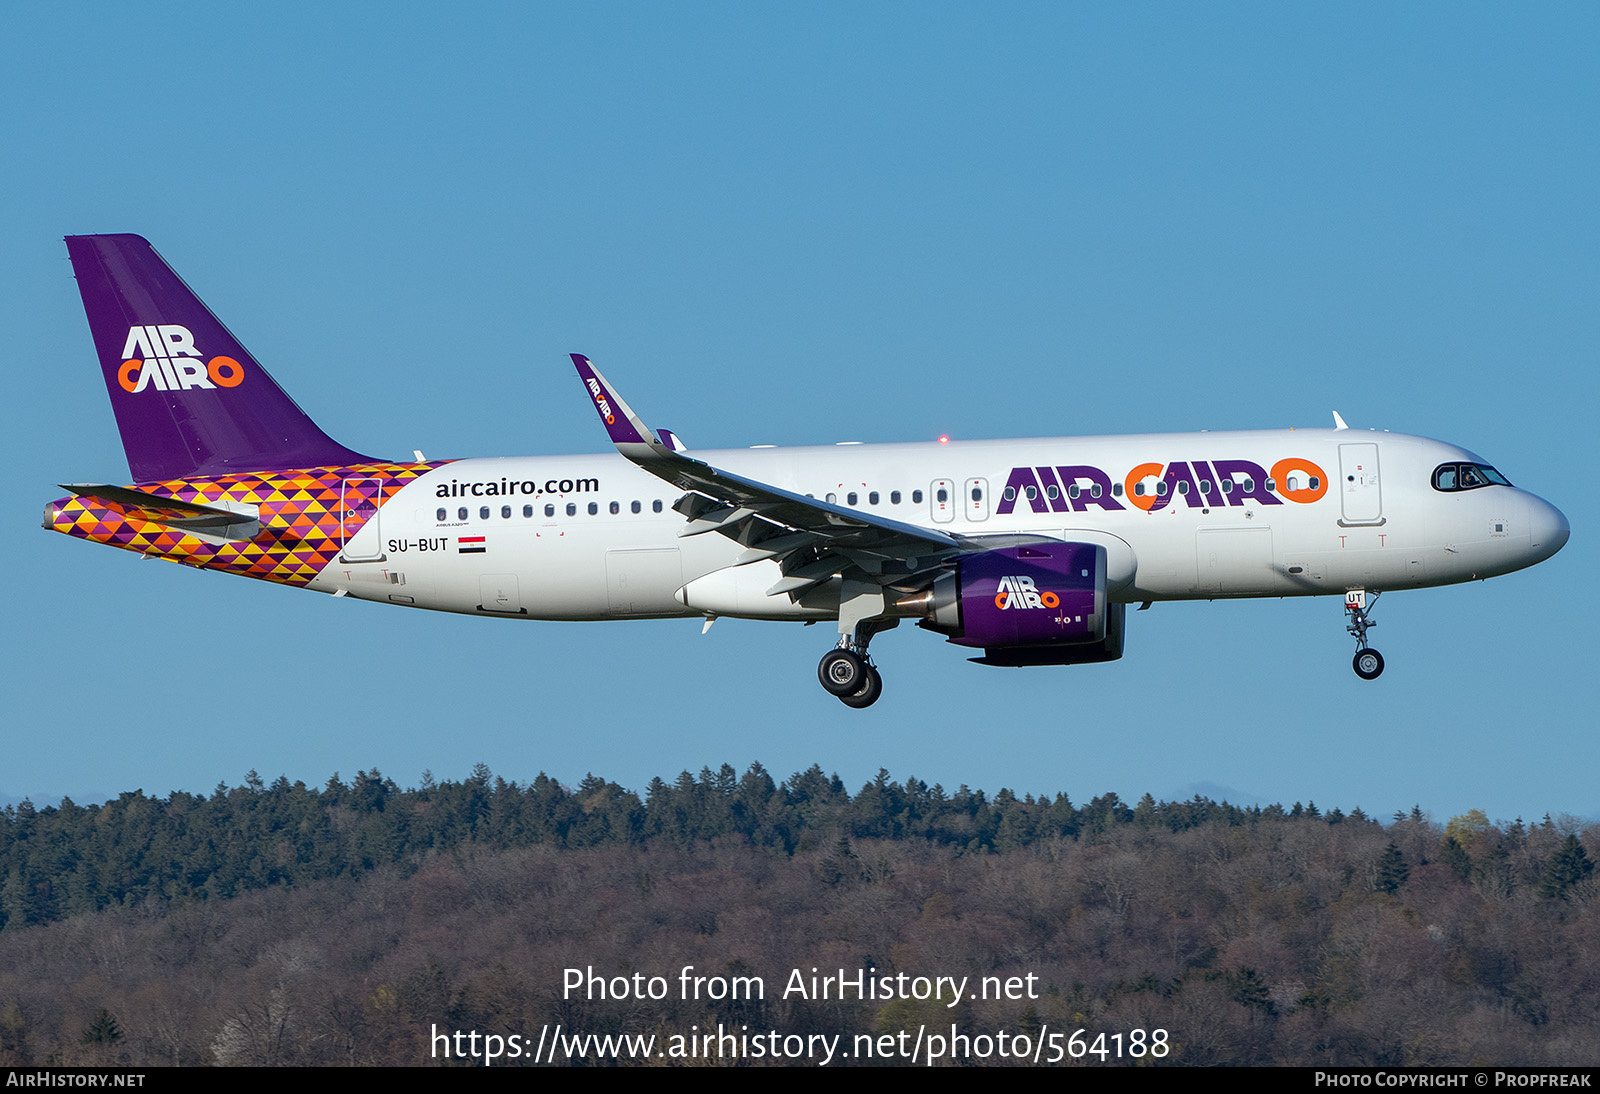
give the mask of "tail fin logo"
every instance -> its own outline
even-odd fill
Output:
[[[152,386],[161,391],[178,391],[196,388],[210,389],[237,387],[244,379],[244,370],[235,358],[219,355],[204,362],[188,327],[172,324],[131,326],[122,353],[123,362],[116,372],[120,387],[134,395]]]

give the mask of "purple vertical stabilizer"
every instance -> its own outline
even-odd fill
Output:
[[[133,478],[140,482],[210,476],[234,472],[354,465],[373,461],[334,442],[314,424],[149,244],[136,234],[65,237]]]

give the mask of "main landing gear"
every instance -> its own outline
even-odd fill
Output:
[[[836,648],[823,656],[818,668],[819,678],[824,688],[848,706],[856,708],[864,708],[875,703],[882,693],[882,677],[864,654],[845,648]]]
[[[1370,601],[1365,590],[1347,591],[1345,609],[1349,619],[1346,630],[1357,640],[1358,648],[1351,663],[1355,673],[1363,680],[1373,680],[1383,673],[1384,659],[1378,650],[1368,647],[1366,632],[1377,623],[1370,618],[1370,613],[1381,593],[1376,591],[1371,594]]]
[[[839,645],[822,657],[818,667],[818,675],[823,687],[847,706],[860,709],[870,706],[881,696],[883,685],[881,675],[868,656],[867,647],[871,637],[877,628],[864,621],[855,628],[853,637],[841,636]]]

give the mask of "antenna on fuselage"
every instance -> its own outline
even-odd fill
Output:
[[[1347,424],[1337,411],[1332,412],[1335,423],[1335,430],[1346,430],[1349,428]]]

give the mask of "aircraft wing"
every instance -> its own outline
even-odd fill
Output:
[[[767,594],[796,593],[852,569],[883,585],[938,567],[947,558],[974,549],[965,538],[839,506],[722,470],[673,450],[642,422],[584,355],[570,355],[616,447],[626,458],[687,493],[673,506],[688,519],[679,536],[717,532],[747,547],[733,565],[776,559],[785,575]]]

